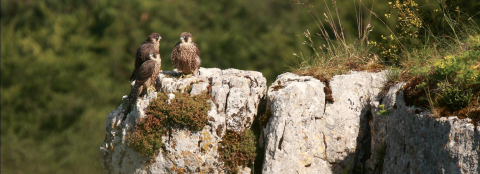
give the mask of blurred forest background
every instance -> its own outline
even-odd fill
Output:
[[[192,33],[194,40],[200,47],[202,62],[202,67],[231,68],[259,71],[268,79],[268,85],[280,74],[289,70],[289,66],[294,60],[293,52],[309,52],[308,47],[302,44],[305,38],[299,36],[308,29],[312,34],[320,31],[308,11],[312,10],[319,15],[323,15],[326,6],[331,6],[331,1],[317,0],[301,1],[312,6],[307,8],[289,0],[230,0],[208,1],[167,0],[157,1],[95,0],[73,0],[69,1],[47,0],[1,0],[1,173],[103,173],[98,154],[105,132],[104,126],[107,114],[121,103],[122,96],[128,94],[130,89],[129,78],[133,69],[135,51],[151,32],[159,32],[162,38],[160,49],[163,70],[171,70],[170,53],[182,32],[187,31]],[[386,26],[395,27],[395,19],[386,20],[384,15],[389,9],[388,0],[365,0],[361,6],[358,0],[337,1],[338,11],[347,40],[352,41],[358,36],[356,15],[362,13],[362,25],[372,24],[373,30],[368,37],[379,40],[380,35],[390,35]],[[469,11],[475,11],[475,1],[461,1]],[[371,15],[367,9],[373,9],[386,24]]]

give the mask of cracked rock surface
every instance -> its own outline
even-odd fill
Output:
[[[286,73],[279,76],[269,89],[268,92],[267,103],[272,115],[264,130],[265,142],[265,160],[263,166],[263,173],[324,173],[329,171],[328,164],[325,160],[325,148],[321,125],[322,121],[318,118],[322,118],[325,104],[325,95],[323,91],[324,84],[312,77],[303,77],[290,73]]]
[[[195,95],[210,91],[212,98],[210,102],[211,108],[208,114],[209,120],[206,126],[200,131],[190,131],[186,129],[173,128],[170,137],[163,137],[162,141],[165,145],[156,158],[151,160],[128,147],[125,137],[135,126],[137,118],[145,118],[145,110],[152,99],[156,98],[157,92],[150,92],[137,101],[131,112],[124,114],[125,104],[121,104],[118,108],[108,114],[105,126],[106,134],[105,139],[100,148],[99,156],[106,173],[224,173],[223,164],[217,151],[219,143],[227,130],[241,132],[250,128],[257,113],[260,101],[264,100],[266,89],[266,80],[260,72],[231,69],[222,70],[215,68],[199,68],[199,75],[180,78],[178,73],[171,71],[164,71],[160,73],[155,86],[158,92],[168,93],[179,92]],[[240,173],[251,173],[249,166],[239,166]]]
[[[367,115],[370,111],[369,105],[377,103],[376,97],[385,81],[385,73],[352,72],[351,74],[334,76],[330,83],[334,103],[326,103],[323,83],[318,80],[308,76],[300,76],[290,73],[281,74],[268,90],[267,103],[272,115],[263,132],[265,140],[265,159],[263,167],[263,173],[336,173],[341,172],[346,168],[349,172],[354,167],[347,168],[348,164],[353,163],[359,154],[358,143],[366,136],[366,126],[362,126],[361,122],[367,124]]]
[[[371,125],[376,128],[373,129],[372,153],[371,163],[368,165],[369,173],[475,173],[480,173],[480,122],[474,123],[470,118],[460,119],[455,116],[446,118],[444,117],[440,118],[431,116],[428,110],[412,106],[406,106],[403,96],[402,83],[391,87],[384,98],[382,102],[389,113],[385,115],[374,115],[374,120]],[[384,159],[379,158],[376,152],[383,151],[385,151]],[[383,166],[375,165],[383,161]]]

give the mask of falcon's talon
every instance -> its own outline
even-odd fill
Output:
[[[151,86],[147,88],[147,93],[153,92],[157,92],[154,86]]]

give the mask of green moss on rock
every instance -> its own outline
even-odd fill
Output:
[[[128,134],[127,138],[130,147],[143,155],[153,158],[154,159],[163,145],[161,137],[166,134],[166,127],[170,125],[177,125],[181,127],[187,128],[193,131],[201,131],[208,121],[208,111],[210,108],[208,101],[211,97],[207,94],[203,94],[194,96],[190,96],[190,94],[182,93],[174,93],[175,97],[176,98],[168,100],[168,94],[162,93],[158,93],[158,97],[152,101],[150,103],[146,111],[146,117],[139,119],[137,124],[133,132]]]
[[[238,166],[252,166],[256,156],[256,150],[257,144],[255,136],[253,131],[248,129],[242,133],[238,134],[233,131],[226,130],[228,131],[221,142],[221,146],[219,149],[220,154],[223,159],[225,167],[228,173],[238,173]]]

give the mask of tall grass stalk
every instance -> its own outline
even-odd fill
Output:
[[[309,9],[308,13],[314,21],[319,30],[319,33],[311,33],[308,29],[301,35],[306,39],[303,43],[310,48],[311,53],[307,54],[300,52],[299,54],[293,53],[296,58],[290,67],[293,72],[303,75],[308,75],[330,77],[334,75],[344,73],[353,69],[360,70],[365,69],[365,66],[374,61],[373,55],[369,54],[369,49],[367,44],[368,38],[368,34],[372,29],[370,25],[363,25],[363,16],[361,8],[365,8],[360,0],[357,8],[359,9],[356,13],[357,23],[359,36],[354,43],[348,43],[345,36],[339,12],[335,0],[331,1],[331,4],[324,0],[325,5],[324,7],[325,11],[321,17],[315,12]],[[312,8],[309,6],[303,6],[307,8]],[[319,45],[317,42],[324,43]],[[301,2],[296,1],[298,5]],[[333,6],[333,10],[329,7]]]

